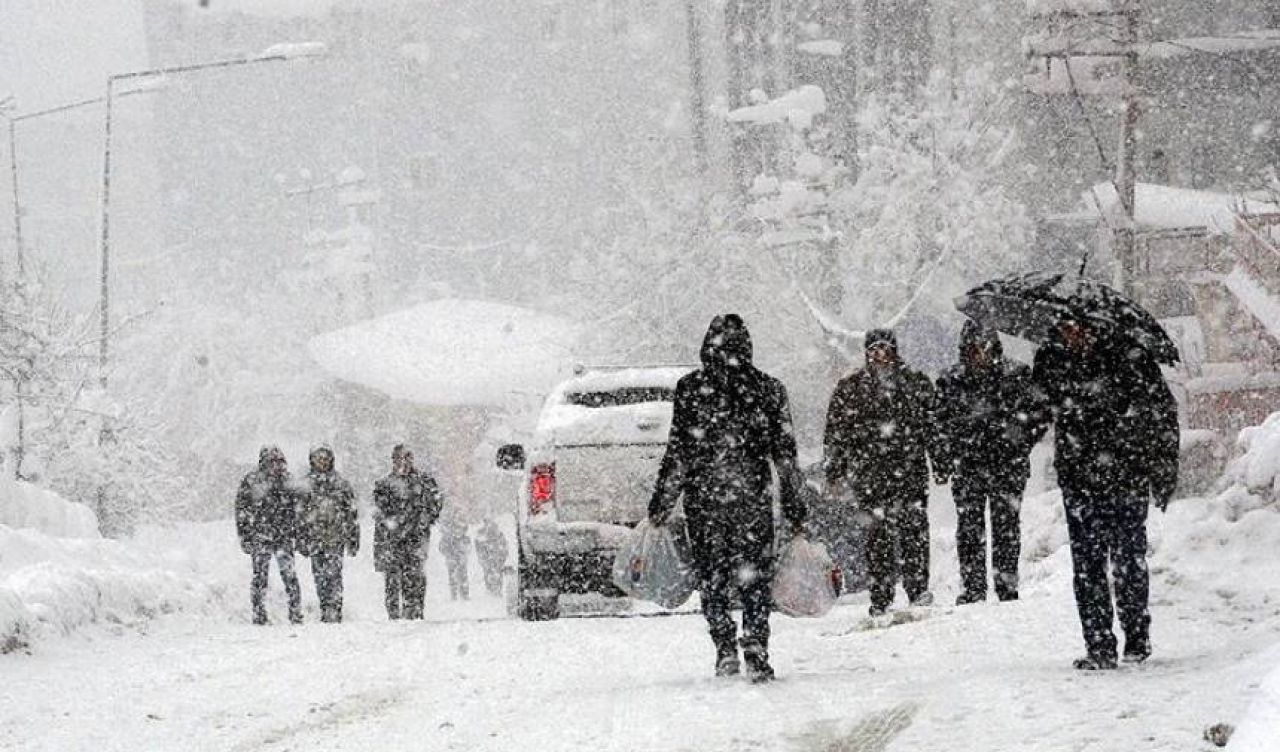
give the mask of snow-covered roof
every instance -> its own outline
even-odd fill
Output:
[[[691,364],[686,366],[665,366],[622,368],[596,371],[590,370],[565,382],[557,388],[557,394],[570,394],[602,391],[606,392],[622,388],[638,388],[659,387],[674,388],[678,380],[699,366]]]
[[[1098,13],[1108,13],[1116,11],[1116,3],[1112,0],[1026,0],[1027,12],[1034,17],[1040,17],[1058,14],[1083,15]]]
[[[1141,227],[1169,229],[1203,227],[1213,233],[1226,234],[1234,231],[1236,215],[1280,212],[1280,206],[1273,203],[1255,200],[1232,194],[1212,192],[1145,183],[1138,183],[1135,188],[1135,222]],[[1096,185],[1082,195],[1083,210],[1091,216],[1098,216],[1100,206],[1111,221],[1122,222],[1121,202],[1113,182],[1105,182]]]
[[[572,351],[580,328],[568,319],[521,307],[479,300],[446,299],[432,302],[316,336],[307,344],[311,356],[325,371],[341,379],[374,389],[391,397],[428,405],[472,405],[503,404],[515,393],[545,394],[570,372],[574,360]]]
[[[1167,59],[1199,54],[1221,55],[1245,52],[1252,52],[1280,48],[1280,30],[1268,29],[1266,30],[1247,31],[1221,36],[1181,38],[1140,45],[1139,53],[1142,58],[1151,59]]]
[[[814,116],[825,112],[827,107],[826,97],[822,88],[812,85],[804,85],[768,101],[732,110],[727,115],[728,121],[759,124],[776,124],[787,122],[798,128],[808,128]]]

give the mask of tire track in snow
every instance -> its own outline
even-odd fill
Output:
[[[904,702],[885,710],[862,716],[848,732],[831,730],[829,722],[798,738],[799,749],[817,752],[883,752],[893,740],[910,726],[920,706],[914,702]]]

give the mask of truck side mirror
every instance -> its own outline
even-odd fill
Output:
[[[496,464],[499,469],[506,470],[520,470],[524,468],[526,463],[526,457],[524,449],[520,444],[507,444],[499,447],[496,456]]]

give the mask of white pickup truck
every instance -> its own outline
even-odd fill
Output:
[[[516,591],[516,613],[526,621],[558,618],[560,593],[596,593],[622,595],[610,582],[611,565],[622,540],[636,524],[645,518],[668,438],[676,382],[693,366],[655,366],[584,371],[560,384],[545,401],[529,448],[509,444],[498,449],[498,467],[525,472],[517,509],[518,561]]]

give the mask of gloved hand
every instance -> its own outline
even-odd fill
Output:
[[[1154,506],[1163,513],[1166,512],[1171,499],[1170,499],[1169,495],[1163,494],[1156,494],[1153,500]]]
[[[245,539],[240,539],[240,547],[243,553],[247,555],[253,555],[253,548],[250,542]]]
[[[355,558],[358,554],[359,550],[359,542],[349,542],[346,548],[346,552],[347,556]]]

